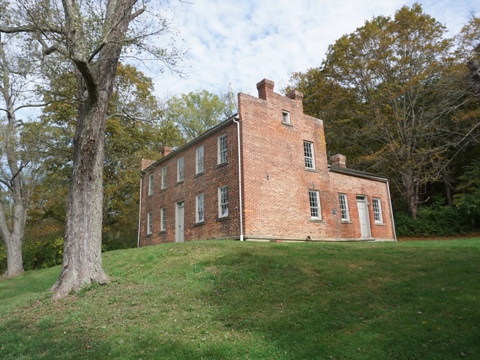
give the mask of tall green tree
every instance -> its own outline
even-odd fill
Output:
[[[225,95],[221,96],[211,93],[205,90],[193,92],[173,97],[166,102],[165,117],[169,122],[177,124],[180,128],[184,136],[186,141],[190,141],[228,117],[234,114],[235,110],[235,103],[232,99],[231,90],[228,90]]]
[[[452,118],[456,109],[466,101],[466,89],[455,74],[458,67],[458,61],[454,56],[454,41],[446,37],[446,27],[424,12],[418,3],[410,7],[403,7],[392,17],[378,16],[367,22],[353,33],[343,36],[330,47],[321,69],[311,71],[321,78],[319,90],[333,89],[336,98],[326,109],[331,124],[329,129],[336,128],[327,137],[328,143],[333,136],[337,137],[334,141],[341,152],[342,147],[356,154],[355,160],[361,167],[375,170],[391,178],[405,201],[411,216],[415,219],[420,201],[419,192],[422,186],[439,178],[450,156],[449,150],[461,146],[470,128],[458,123],[454,132]],[[306,78],[297,76],[301,83]]]
[[[158,35],[164,33],[168,24],[163,18],[158,22],[145,22],[142,18],[146,13],[146,3],[135,0],[90,0],[86,1],[70,0],[57,1],[53,0],[39,1],[20,0],[9,4],[13,15],[7,18],[3,15],[0,20],[0,33],[27,34],[42,47],[44,56],[57,54],[72,65],[76,75],[77,94],[80,104],[77,111],[76,128],[73,140],[74,152],[69,192],[63,264],[59,278],[52,288],[54,298],[60,298],[93,282],[103,283],[108,282],[108,277],[103,270],[101,252],[103,209],[103,176],[105,133],[108,105],[112,93],[118,63],[124,47],[133,44],[169,64],[174,64],[178,54],[151,46],[146,42],[151,35]],[[152,24],[150,28],[144,28],[146,23]]]

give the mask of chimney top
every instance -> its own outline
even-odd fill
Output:
[[[143,159],[142,157],[141,162],[141,170],[143,170],[150,166],[151,165],[155,162],[155,160]]]
[[[303,93],[300,92],[296,90],[291,90],[286,96],[294,100],[298,100],[302,101],[303,97]]]
[[[337,154],[330,157],[330,160],[333,166],[339,167],[346,168],[346,156],[339,154]]]
[[[172,153],[173,149],[172,147],[168,146],[163,146],[162,151],[161,150],[162,157],[166,157],[167,156],[171,153]]]
[[[273,94],[274,84],[273,80],[263,79],[256,85],[258,90],[258,97],[262,99],[267,100],[267,98]]]

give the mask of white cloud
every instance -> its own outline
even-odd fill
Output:
[[[406,3],[402,0],[348,0],[326,1],[298,0],[193,0],[193,3],[176,3],[179,8],[175,13],[175,20],[178,24],[180,35],[189,50],[185,60],[193,66],[184,79],[166,72],[158,75],[146,73],[155,79],[157,94],[169,94],[184,93],[195,90],[206,89],[213,92],[224,89],[231,83],[234,90],[256,94],[255,84],[265,77],[273,80],[277,91],[286,86],[292,72],[306,70],[320,65],[329,45],[344,34],[350,33],[373,17],[380,15],[391,16]],[[471,13],[480,11],[480,5],[472,5],[472,1],[462,0],[428,0],[422,4],[424,11],[434,17],[455,34],[468,19]],[[407,5],[412,5],[415,1],[407,1]]]

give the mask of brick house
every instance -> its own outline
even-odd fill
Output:
[[[335,155],[328,161],[322,120],[303,114],[302,93],[295,91],[285,96],[273,92],[274,82],[265,79],[257,84],[258,98],[242,93],[238,94],[238,114],[224,121],[175,151],[165,146],[160,161],[142,160],[139,226],[139,246],[186,240],[232,238],[244,240],[252,239],[273,240],[396,240],[394,228],[388,181],[383,178],[346,168],[345,156]]]

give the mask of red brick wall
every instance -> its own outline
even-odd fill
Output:
[[[140,242],[141,246],[175,241],[175,220],[176,202],[185,201],[184,216],[184,235],[185,241],[191,240],[238,237],[240,232],[239,225],[237,133],[236,124],[230,121],[228,125],[211,134],[211,135],[173,153],[164,161],[158,162],[143,175],[142,199],[140,229]],[[218,187],[228,185],[229,191],[229,215],[227,219],[218,220]],[[228,145],[228,162],[224,165],[217,165],[217,136],[227,133]],[[205,210],[205,222],[201,225],[196,224],[196,195],[204,192]],[[202,145],[204,146],[204,174],[195,175],[196,148]],[[177,159],[184,155],[184,182],[177,184]],[[160,232],[160,210],[166,206],[167,219],[166,232]],[[161,180],[161,168],[167,165],[167,189],[160,190]],[[147,235],[147,214],[150,210],[153,215],[153,235]],[[148,177],[153,171],[154,177],[154,194],[148,197]]]
[[[239,94],[239,115],[241,119],[244,203],[244,230],[246,238],[266,238],[305,239],[308,235],[313,239],[359,239],[360,235],[355,195],[367,195],[371,203],[371,196],[377,196],[382,199],[383,218],[387,225],[377,226],[371,220],[372,236],[384,239],[393,239],[393,230],[389,216],[389,204],[385,183],[344,175],[329,173],[323,126],[322,121],[303,114],[303,109],[301,95],[294,99],[274,93],[271,86],[265,87],[259,82],[259,95],[265,99]],[[319,190],[322,213],[322,221],[314,221],[310,219],[309,190]],[[345,224],[340,222],[338,195],[339,190],[348,192],[351,223]],[[315,170],[305,170],[303,141],[314,142]],[[282,111],[288,111],[290,115],[290,125],[282,124]]]

